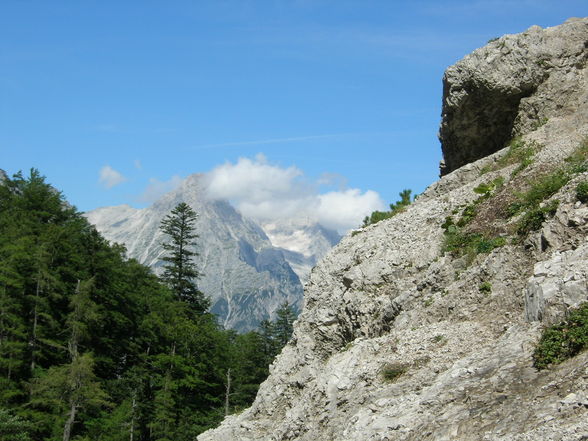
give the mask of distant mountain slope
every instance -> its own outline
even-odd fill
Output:
[[[299,277],[304,283],[307,281],[310,271],[323,256],[334,246],[340,241],[341,237],[337,232],[328,229],[308,219],[298,220],[293,220],[295,219],[276,222],[268,222],[261,224],[262,228],[269,238],[273,245],[283,250],[285,258]]]
[[[180,187],[162,197],[148,208],[136,209],[126,205],[100,208],[86,213],[87,217],[108,240],[125,244],[129,255],[150,266],[157,272],[161,269],[162,242],[165,238],[159,230],[160,221],[180,202],[187,202],[198,214],[196,229],[199,236],[197,243],[197,264],[202,274],[199,284],[200,289],[212,298],[212,311],[218,315],[225,327],[243,330],[255,328],[260,321],[273,315],[280,304],[287,301],[300,309],[302,302],[302,284],[299,278],[305,278],[317,259],[327,252],[337,234],[308,224],[303,226],[301,236],[313,246],[299,245],[300,253],[296,248],[285,250],[275,247],[261,227],[251,220],[242,216],[227,201],[210,201],[205,196],[201,175],[192,175],[185,179]],[[296,247],[296,229],[291,225],[286,228],[276,226],[273,230],[281,237],[290,235],[293,239],[287,245]]]

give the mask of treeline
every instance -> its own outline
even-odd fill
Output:
[[[18,174],[0,184],[0,441],[34,440],[173,441],[194,440],[197,434],[218,424],[225,414],[239,410],[251,404],[260,383],[268,376],[268,366],[290,337],[294,315],[287,303],[283,305],[275,322],[263,322],[258,331],[241,334],[222,329],[205,307],[198,309],[189,301],[175,294],[169,283],[163,283],[148,268],[125,256],[125,247],[110,244],[33,169],[28,177]]]
[[[405,210],[406,207],[412,203],[411,196],[412,190],[406,189],[399,193],[400,199],[396,202],[389,205],[390,209],[389,211],[379,211],[377,210],[371,213],[370,216],[366,216],[363,221],[362,227],[366,227],[386,219],[390,218],[399,213]]]

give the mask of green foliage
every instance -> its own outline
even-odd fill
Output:
[[[432,339],[433,342],[436,343],[443,345],[443,344],[447,343],[447,340],[445,336],[441,334],[437,334],[439,335],[435,335]]]
[[[473,233],[465,232],[453,224],[446,229],[444,239],[442,250],[445,252],[449,252],[457,256],[462,256],[467,255],[472,260],[478,254],[485,254],[490,252],[494,249],[505,245],[507,240],[503,237],[492,237],[479,233]]]
[[[384,367],[382,371],[382,376],[385,381],[391,383],[395,382],[402,375],[407,372],[408,368],[405,364],[389,364]]]
[[[559,201],[554,200],[544,206],[539,206],[532,208],[525,212],[523,216],[517,221],[516,230],[519,237],[524,237],[533,231],[539,230],[544,222],[549,218],[554,216],[559,205]]]
[[[285,346],[291,338],[293,331],[293,324],[296,319],[296,314],[292,307],[287,302],[283,302],[276,312],[277,317],[274,324],[274,335],[279,347]]]
[[[198,236],[194,231],[194,223],[198,216],[189,205],[183,202],[175,207],[169,215],[165,217],[161,223],[160,230],[169,237],[169,242],[162,245],[164,249],[168,254],[161,259],[167,263],[164,267],[162,278],[179,299],[188,303],[197,313],[204,313],[210,305],[210,300],[198,289],[195,281],[200,275],[192,259],[198,254],[192,249]]]
[[[494,249],[505,245],[506,241],[504,237],[492,237],[484,234],[468,232],[465,228],[477,215],[477,208],[480,203],[491,195],[492,190],[502,185],[502,180],[496,180],[491,183],[476,187],[481,195],[478,199],[464,208],[458,221],[454,221],[453,217],[447,217],[442,226],[444,230],[444,241],[442,247],[442,251],[451,253],[457,256],[461,256],[468,255],[470,262],[477,254],[484,253],[489,253]]]
[[[586,137],[578,146],[570,156],[565,159],[567,172],[571,174],[575,174],[582,173],[588,171],[588,137]]]
[[[549,327],[544,330],[539,342],[533,354],[534,366],[538,369],[543,369],[551,365],[560,363],[576,355],[582,351],[588,349],[588,303],[584,303],[576,309],[571,311],[567,319],[560,323]]]
[[[536,178],[531,182],[528,190],[517,195],[517,200],[509,205],[507,212],[510,217],[522,213],[523,213],[516,226],[517,233],[521,239],[531,232],[540,229],[542,224],[556,213],[559,201],[555,200],[545,205],[544,201],[550,198],[555,194],[572,179],[574,175],[588,170],[588,140],[584,140],[565,161],[565,166],[549,173]],[[576,197],[582,197],[582,190],[588,194],[588,184],[582,188],[580,183],[576,189]]]
[[[504,179],[502,176],[498,176],[498,177],[491,181],[486,183],[483,183],[474,188],[473,192],[484,196],[488,196],[494,191],[501,188],[504,184]]]
[[[517,174],[533,162],[533,157],[540,149],[540,145],[532,141],[526,143],[521,137],[517,137],[511,141],[508,151],[498,162],[498,166],[502,168],[509,165],[518,164],[513,172],[513,176]]]
[[[486,281],[483,281],[479,286],[479,291],[485,294],[490,294],[492,291],[492,286],[490,282]]]
[[[583,203],[587,203],[588,201],[588,182],[582,182],[576,185],[576,196],[577,200]]]
[[[403,211],[407,206],[411,204],[411,196],[412,190],[406,189],[399,193],[400,198],[397,202],[390,204],[390,211],[375,211],[371,213],[371,215],[364,218],[362,227],[366,227],[368,226],[389,218]]]
[[[0,441],[31,441],[29,434],[32,428],[31,424],[27,421],[16,415],[13,415],[8,409],[0,408]]]
[[[558,170],[551,173],[535,179],[531,184],[530,188],[525,192],[518,195],[517,201],[511,204],[508,209],[508,214],[512,216],[525,210],[536,209],[540,203],[549,198],[559,191],[571,179],[570,175],[563,170]]]
[[[269,365],[281,347],[272,322],[267,340],[261,330],[240,336],[220,328],[214,316],[204,311],[195,314],[192,304],[165,285],[147,268],[125,257],[124,246],[108,244],[74,207],[66,204],[61,194],[50,187],[35,169],[26,178],[20,173],[0,185],[0,410],[0,436],[0,440],[96,440],[107,441],[172,439],[176,441],[193,440],[201,432],[216,425],[223,418],[227,373],[231,373],[230,405],[234,411],[252,403],[259,384],[266,378]],[[291,325],[290,315],[284,313],[282,329]],[[194,233],[185,228],[183,238],[188,242]],[[14,435],[5,428],[15,426],[23,429]]]

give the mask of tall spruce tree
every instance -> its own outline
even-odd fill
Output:
[[[194,223],[198,217],[196,213],[188,204],[181,202],[161,222],[160,230],[169,237],[169,242],[163,244],[164,249],[168,254],[161,259],[168,264],[164,265],[163,279],[178,299],[187,303],[197,312],[202,313],[206,311],[210,305],[210,301],[197,287],[196,280],[200,275],[193,261],[193,257],[197,255],[193,247],[198,236],[195,232]]]
[[[274,335],[279,349],[278,352],[287,344],[291,337],[293,332],[293,324],[296,319],[296,314],[293,308],[288,302],[283,302],[276,312],[277,317],[274,326]]]

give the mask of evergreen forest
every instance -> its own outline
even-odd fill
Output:
[[[269,365],[291,336],[294,313],[288,303],[281,306],[276,321],[263,321],[258,330],[242,334],[223,329],[209,311],[207,297],[181,278],[195,279],[199,273],[190,263],[190,254],[174,254],[174,233],[179,214],[171,212],[161,230],[170,234],[166,271],[161,279],[135,260],[126,258],[124,246],[107,242],[87,220],[33,168],[28,176],[19,173],[0,182],[0,441],[59,440],[147,441],[194,440],[199,433],[218,424],[226,414],[240,411],[253,401],[260,383],[267,377]],[[189,227],[192,213],[188,212],[181,239],[184,247],[198,236]],[[178,256],[185,259],[178,270]]]

